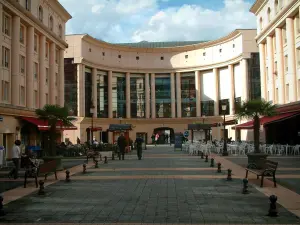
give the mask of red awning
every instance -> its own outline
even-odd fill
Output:
[[[286,113],[280,114],[270,117],[265,116],[265,117],[260,118],[260,124],[265,126],[266,125],[275,122],[277,122],[288,119],[295,116],[300,115],[300,112],[293,112],[289,113]],[[253,124],[253,120],[247,122],[246,123],[240,124],[234,127],[231,128],[233,129],[253,129],[254,125]]]
[[[39,130],[40,130],[44,131],[49,130],[48,121],[45,121],[37,118],[29,117],[20,117],[24,120],[28,122],[37,126]],[[62,121],[58,121],[56,126],[57,130],[77,130],[77,127],[75,126],[63,126],[63,125]]]

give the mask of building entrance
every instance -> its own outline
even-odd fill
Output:
[[[152,144],[154,144],[155,139],[155,135],[158,134],[159,136],[157,143],[158,144],[167,144],[174,143],[174,130],[173,128],[165,127],[158,127],[160,128],[155,128],[153,132],[152,139]]]

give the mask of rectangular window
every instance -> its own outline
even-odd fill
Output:
[[[26,87],[22,86],[20,88],[20,99],[19,97],[20,101],[20,105],[25,105],[25,88]]]
[[[288,104],[289,100],[289,84],[286,84],[286,89],[285,90],[286,94],[285,92],[286,97],[286,101]]]
[[[5,81],[2,81],[2,99],[4,102],[8,102],[9,100],[9,83]]]
[[[34,38],[34,51],[37,52],[38,44],[38,37],[35,33]]]
[[[46,97],[45,101],[46,99],[46,104],[49,104],[48,95],[49,94],[45,94],[45,99]]]
[[[283,41],[285,45],[287,42],[287,37],[286,32],[286,28],[285,26],[282,30]]]
[[[25,27],[21,25],[20,28],[20,43],[24,44],[24,39],[25,31]]]
[[[38,92],[36,89],[34,92],[34,105],[35,103],[34,107],[37,108],[38,108]]]
[[[45,56],[48,60],[49,50],[49,44],[47,41],[45,44]]]
[[[56,49],[55,60],[56,64],[58,64],[59,56],[59,51],[60,50]]]
[[[205,115],[206,116],[214,116],[214,101],[212,100],[210,101],[201,101],[201,114],[202,114],[201,116]]]
[[[46,67],[46,74],[45,81],[46,85],[48,85],[49,71],[48,67],[47,69]]]
[[[10,50],[7,48],[3,46],[2,49],[2,66],[6,68],[9,68],[10,56]]]
[[[4,14],[3,17],[3,31],[2,29],[3,33],[4,33],[9,36],[10,36],[11,31],[10,30],[11,21],[11,17],[7,16],[9,15]]]
[[[275,104],[278,104],[279,98],[279,91],[277,87],[276,90],[275,99],[276,97],[275,102]]]
[[[288,57],[287,54],[284,58],[284,62],[285,70],[286,74],[288,71]]]
[[[23,74],[25,73],[25,57],[24,56],[20,56],[20,73]]]
[[[58,75],[58,73],[56,73],[55,76],[55,85],[57,88]]]
[[[276,61],[274,64],[274,76],[275,80],[278,79],[278,67],[276,66],[278,66]]]
[[[38,72],[39,68],[38,67],[38,63],[34,63],[34,69],[33,67],[34,71],[34,80],[38,81],[36,80],[38,80]]]

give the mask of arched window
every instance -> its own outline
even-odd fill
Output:
[[[274,5],[275,13],[277,14],[279,11],[279,4],[278,0],[275,0]]]
[[[59,37],[62,37],[63,32],[62,27],[63,26],[59,25]]]
[[[43,21],[43,10],[42,6],[39,6],[39,10],[38,14],[40,22],[41,21]]]
[[[263,28],[263,23],[262,16],[259,21],[259,26],[261,31]]]
[[[271,20],[271,11],[270,6],[267,11],[268,22],[272,21]]]
[[[50,16],[49,23],[50,30],[53,31],[53,18],[54,17]]]

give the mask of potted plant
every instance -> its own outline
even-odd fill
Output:
[[[48,155],[43,157],[44,162],[48,162],[54,160],[56,160],[57,166],[57,170],[63,170],[62,164],[61,162],[62,156],[57,156],[56,138],[57,136],[57,124],[60,120],[61,125],[64,126],[70,126],[74,125],[70,122],[75,119],[71,117],[69,117],[69,112],[67,108],[66,107],[62,107],[58,105],[50,105],[46,104],[42,109],[36,109],[36,114],[38,118],[48,122],[49,130],[48,132],[49,136],[49,140],[48,149],[45,149]]]
[[[254,145],[254,151],[253,153],[249,153],[247,154],[248,160],[248,164],[256,165],[257,168],[263,168],[264,164],[264,162],[267,158],[267,154],[261,152],[259,147],[260,133],[260,117],[263,116],[274,116],[276,113],[276,105],[274,105],[270,102],[266,101],[262,99],[258,99],[254,100],[250,100],[246,102],[244,102],[240,105],[237,105],[236,110],[236,116],[239,120],[244,118],[249,119],[253,119],[253,123]]]

